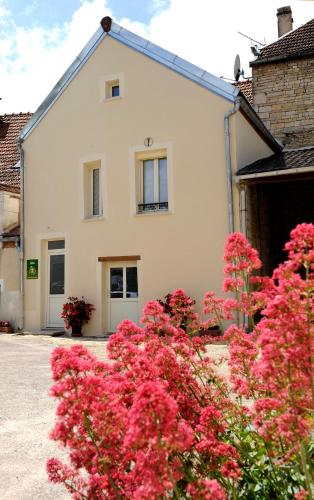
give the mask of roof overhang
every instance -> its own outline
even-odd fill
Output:
[[[258,58],[255,60],[249,62],[250,67],[256,66],[264,64],[267,64],[279,62],[283,62],[288,60],[299,59],[303,59],[308,57],[312,57],[314,54],[314,50],[311,50],[307,52],[303,51],[297,52],[291,54],[283,55],[279,55],[270,57],[266,57]]]
[[[295,168],[278,170],[261,172],[257,173],[238,175],[235,176],[237,182],[252,180],[258,180],[258,179],[282,176],[286,175],[292,175],[308,173],[314,173],[314,165],[309,167],[299,167]]]

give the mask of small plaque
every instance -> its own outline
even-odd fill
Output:
[[[27,279],[38,279],[38,259],[30,259],[28,260],[27,261]]]

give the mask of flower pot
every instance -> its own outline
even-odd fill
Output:
[[[73,337],[82,337],[82,325],[74,325],[76,326],[72,326],[72,330],[71,335]]]
[[[0,328],[0,332],[3,333],[13,333],[13,328],[9,326],[3,326],[1,327]]]

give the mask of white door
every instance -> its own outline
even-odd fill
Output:
[[[48,289],[47,312],[47,327],[64,327],[64,322],[61,317],[62,307],[65,301],[65,255],[64,250],[57,248],[58,246],[64,249],[64,240],[60,240],[48,242]]]
[[[136,323],[139,321],[138,306],[138,288],[137,269],[136,262],[132,263],[125,263],[110,265],[108,270],[109,272],[108,280],[109,286],[109,321],[108,328],[109,332],[115,332],[120,322],[125,319],[130,319]]]

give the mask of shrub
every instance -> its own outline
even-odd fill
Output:
[[[70,349],[58,348],[52,354],[52,370],[55,383],[50,393],[60,400],[57,412],[57,422],[50,436],[70,450],[70,466],[55,459],[49,460],[47,466],[50,480],[64,484],[74,498],[103,499],[225,499],[229,498],[264,499],[313,499],[313,460],[314,360],[313,290],[314,286],[314,225],[301,223],[291,234],[291,241],[285,246],[290,258],[276,269],[272,278],[264,278],[254,275],[262,267],[257,253],[239,232],[230,236],[225,249],[225,291],[232,294],[231,298],[221,299],[208,292],[205,297],[204,310],[207,325],[233,321],[224,334],[230,340],[230,377],[221,377],[216,363],[207,355],[206,338],[194,334],[202,324],[189,303],[189,327],[183,330],[181,318],[166,314],[162,305],[154,301],[146,303],[142,320],[143,329],[125,319],[107,344],[111,364],[102,363],[84,347],[77,345]],[[181,290],[173,293],[171,300],[186,301],[186,294]],[[255,324],[256,312],[261,312],[261,320]]]
[[[87,303],[83,296],[80,300],[78,297],[70,296],[72,297],[68,297],[67,302],[63,306],[61,316],[65,322],[66,328],[80,327],[87,323],[90,320],[92,313],[96,308],[91,304]]]

